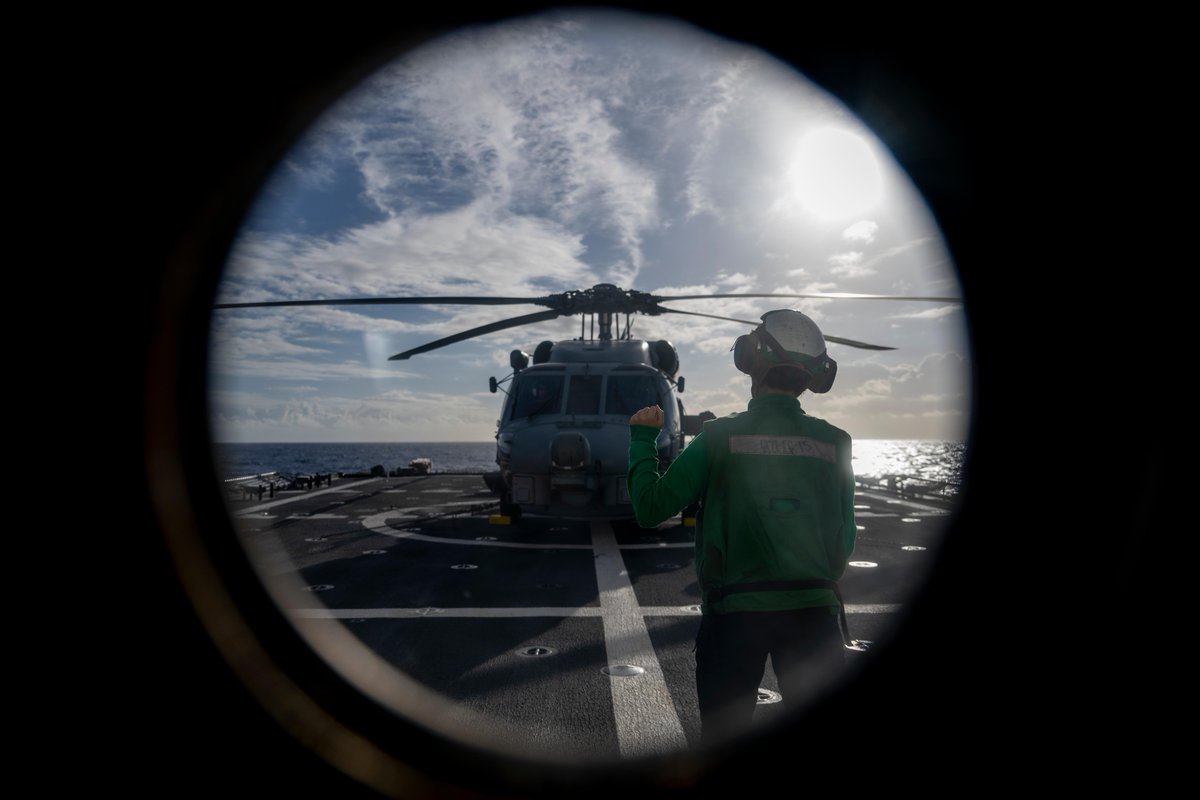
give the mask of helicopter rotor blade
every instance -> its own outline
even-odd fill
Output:
[[[840,344],[861,349],[876,350],[880,351],[897,349],[892,347],[871,344],[835,336],[823,335],[826,341]],[[757,327],[762,321],[751,321],[695,312],[690,312],[667,308],[659,306],[661,311],[666,312],[705,317],[727,321],[742,323],[752,326]]]
[[[762,321],[753,321],[733,318],[709,314],[698,312],[686,311],[659,306],[658,310],[662,312],[704,317],[721,320],[746,324],[752,326],[758,326]]]
[[[427,305],[450,304],[479,305],[544,304],[548,298],[483,297],[478,296],[428,296],[420,297],[347,298],[343,299],[270,301],[214,304],[215,309],[317,306],[422,304]]]
[[[389,360],[407,360],[410,356],[436,349],[461,341],[494,332],[533,323],[555,319],[562,315],[559,311],[550,310],[503,320],[474,328],[403,352],[390,357]]]
[[[727,294],[688,295],[671,296],[655,295],[655,299],[661,301],[712,299],[759,298],[798,298],[821,299],[872,299],[926,301],[957,303],[961,303],[963,298],[953,297],[886,295],[854,293],[800,293],[796,294],[786,293],[729,293]]]
[[[823,335],[826,342],[832,342],[861,349],[884,351],[896,350],[897,348],[866,343],[844,338],[827,335]]]

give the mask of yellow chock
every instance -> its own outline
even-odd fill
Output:
[[[696,517],[683,517],[683,525],[686,527],[695,527],[696,523]]]
[[[510,525],[512,521],[511,516],[499,514],[489,515],[488,520],[489,524],[494,525]]]

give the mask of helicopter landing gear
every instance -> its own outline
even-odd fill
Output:
[[[507,517],[514,523],[520,520],[522,512],[520,506],[512,502],[510,493],[506,492],[501,496],[499,512],[501,516]]]

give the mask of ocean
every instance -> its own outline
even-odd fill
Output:
[[[433,471],[443,473],[484,473],[495,469],[495,442],[326,443],[280,443],[214,444],[214,460],[223,479],[232,479],[270,472],[293,475],[369,472],[376,464],[388,471],[407,466],[412,459],[430,458]],[[961,486],[966,449],[964,443],[930,440],[862,440],[854,440],[854,472],[859,477],[894,475],[946,483],[951,486]]]

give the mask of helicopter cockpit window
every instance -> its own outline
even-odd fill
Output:
[[[601,376],[585,375],[573,375],[570,382],[567,409],[567,414],[599,414]]]
[[[540,375],[517,378],[512,419],[521,419],[540,414],[560,413],[564,378],[561,374],[556,376]]]
[[[608,380],[605,404],[605,414],[631,415],[642,408],[660,403],[655,377],[647,375],[625,375],[623,376],[610,376]]]

